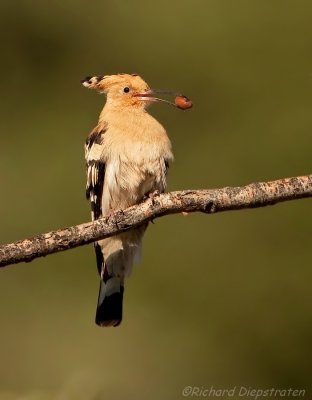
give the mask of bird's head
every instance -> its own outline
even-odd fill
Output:
[[[148,85],[141,77],[136,74],[119,74],[115,75],[99,76],[88,77],[82,80],[82,83],[85,87],[98,90],[98,91],[107,95],[107,101],[111,104],[122,107],[130,107],[143,108],[148,104],[153,101],[152,92]]]
[[[184,110],[188,109],[192,107],[192,102],[185,96],[176,94],[174,103],[167,100],[158,98],[154,96],[156,93],[169,94],[173,95],[172,92],[151,89],[145,81],[138,74],[115,74],[117,75],[95,76],[91,76],[87,77],[81,81],[82,85],[88,88],[97,90],[101,93],[105,93],[107,96],[107,101],[112,105],[116,107],[128,107],[145,109],[144,108],[152,102],[164,102]]]

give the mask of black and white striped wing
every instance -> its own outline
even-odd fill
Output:
[[[87,199],[91,201],[91,207],[92,221],[102,217],[102,199],[104,182],[105,174],[105,164],[102,156],[103,152],[103,148],[102,144],[103,140],[103,134],[106,132],[102,130],[100,131],[96,130],[91,132],[86,141],[85,148],[85,154],[87,170],[87,174],[86,195]]]

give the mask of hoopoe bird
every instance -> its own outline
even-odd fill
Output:
[[[168,101],[153,97],[153,92],[145,81],[136,74],[117,74],[113,75],[87,77],[82,82],[83,86],[106,94],[106,103],[99,117],[98,123],[88,136],[85,147],[85,156],[87,168],[87,176],[86,195],[91,203],[91,211],[93,220],[109,215],[117,210],[124,209],[140,202],[147,196],[155,192],[164,192],[166,187],[166,178],[169,162],[173,160],[171,143],[163,126],[146,111],[146,107],[154,101]],[[121,323],[124,287],[125,278],[130,274],[133,264],[139,260],[142,238],[147,227],[147,223],[139,227],[94,243],[98,271],[100,276],[100,285],[95,322],[100,326],[117,326]],[[184,96],[177,96],[175,104],[169,103],[184,109],[191,107],[185,105],[189,100]]]

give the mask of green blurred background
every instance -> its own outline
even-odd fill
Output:
[[[219,187],[311,173],[312,87],[312,5],[310,1],[177,0],[169,1],[17,1],[2,0],[0,5],[1,25],[1,147],[0,151],[1,219],[0,241],[4,243],[89,220],[89,206],[84,196],[85,174],[83,145],[87,134],[94,127],[105,98],[83,88],[78,81],[87,75],[137,71],[152,87],[179,90],[194,100],[194,109],[184,113],[163,105],[154,106],[151,111],[165,126],[173,142],[176,161],[170,168],[168,190]],[[304,388],[311,394],[311,277],[311,200],[303,200],[268,208],[211,215],[171,216],[159,219],[149,228],[144,241],[143,257],[126,286],[123,324],[118,329],[100,329],[94,323],[98,279],[92,245],[3,269],[0,282],[1,326],[0,335],[0,399],[94,400],[109,399],[181,399],[184,386],[227,388],[240,385],[261,388]]]

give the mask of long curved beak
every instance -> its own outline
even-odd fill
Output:
[[[166,103],[172,106],[185,110],[192,107],[192,102],[187,97],[183,95],[179,95],[175,93],[168,91],[156,89],[150,89],[143,92],[139,92],[134,95],[136,97],[141,101],[154,102],[161,102]],[[160,98],[154,96],[154,94],[164,94],[171,95],[175,96],[175,101],[173,102]]]
[[[133,95],[139,99],[137,100],[146,101],[157,101],[159,100],[152,95],[156,92],[154,90],[150,89],[142,92],[138,92]]]

